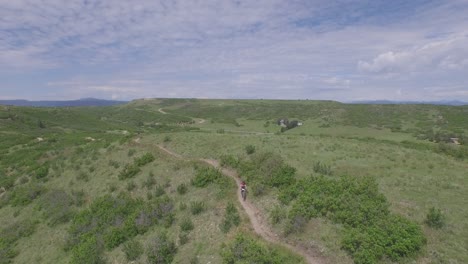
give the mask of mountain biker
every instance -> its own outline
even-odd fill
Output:
[[[245,181],[242,181],[241,184],[241,192],[243,200],[245,201],[246,197],[246,190],[247,192],[246,188],[246,184]]]
[[[241,184],[240,188],[241,186],[241,191],[244,190],[246,190],[246,184],[244,180],[243,182],[242,180]]]

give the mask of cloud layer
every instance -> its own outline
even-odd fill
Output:
[[[148,97],[258,98],[358,100],[362,99],[421,100],[456,99],[468,100],[468,17],[468,2],[463,0],[442,2],[438,1],[355,1],[351,0],[321,1],[238,0],[226,1],[205,0],[157,1],[17,0],[0,0],[0,94],[0,98],[51,99],[69,99],[83,97],[126,99]]]

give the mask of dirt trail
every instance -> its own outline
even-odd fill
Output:
[[[256,233],[266,240],[272,243],[279,244],[304,257],[307,263],[316,264],[322,264],[326,263],[325,258],[318,253],[317,250],[311,249],[309,250],[302,246],[289,244],[279,238],[279,236],[272,231],[268,226],[267,222],[261,213],[249,200],[243,201],[240,191],[238,191],[237,194],[239,202],[243,207],[251,222],[253,228]],[[222,168],[217,160],[209,159],[199,159],[202,161],[216,168],[220,169],[223,174],[232,178],[236,181],[237,186],[240,186],[241,181],[236,171],[226,168]],[[180,159],[187,159],[162,146],[157,146],[163,151],[170,155]]]
[[[162,108],[159,108],[158,111],[163,114],[167,114],[167,112],[163,111]]]

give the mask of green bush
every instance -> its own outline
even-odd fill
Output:
[[[313,167],[313,171],[320,174],[325,175],[332,175],[332,171],[330,166],[322,163],[319,161],[318,161],[314,163]]]
[[[47,176],[49,172],[49,165],[47,164],[45,164],[43,165],[37,169],[36,168],[35,175],[37,179],[42,179],[46,177],[47,177]]]
[[[279,206],[275,206],[270,213],[270,219],[273,225],[274,224],[278,224],[281,220],[285,219],[287,215],[285,210],[281,207]]]
[[[388,218],[380,220],[373,225],[365,228],[356,228],[348,229],[342,242],[342,247],[352,255],[355,263],[375,263],[385,255],[393,261],[399,261],[401,258],[412,255],[419,250],[424,245],[426,241],[421,229],[418,225],[407,220],[399,216],[389,216]]]
[[[294,184],[296,179],[295,178],[296,169],[293,167],[285,164],[281,166],[278,170],[273,173],[273,175],[272,179],[270,183],[270,186],[276,187],[280,187],[289,185]]]
[[[127,191],[132,191],[137,187],[134,181],[128,181],[126,187]]]
[[[84,238],[82,243],[80,243],[77,247],[73,248],[72,253],[71,264],[85,264],[89,263],[98,264],[102,264],[106,263],[101,254],[103,250],[102,247],[98,242],[96,237],[92,236],[87,236],[89,237]]]
[[[31,221],[27,219],[26,221],[18,222],[5,226],[0,230],[0,264],[5,264],[12,263],[14,257],[19,253],[15,250],[15,246],[17,241],[22,238],[27,237],[33,234],[35,230],[36,222]]]
[[[205,187],[210,184],[218,180],[222,176],[219,170],[206,166],[201,166],[196,169],[196,173],[194,178],[192,179],[191,183],[193,186],[200,187]]]
[[[245,148],[246,154],[247,154],[249,155],[254,153],[255,151],[255,146],[251,145],[247,145]]]
[[[256,240],[253,238],[244,234],[239,234],[235,237],[234,241],[223,247],[221,251],[221,255],[224,263],[247,263],[280,264],[290,264],[304,263],[303,259],[288,252],[286,252],[278,248],[268,246],[261,242]]]
[[[67,222],[73,217],[74,211],[72,207],[73,203],[73,198],[64,191],[62,190],[51,190],[42,196],[39,200],[39,206],[42,211],[45,218],[49,220],[48,224],[53,226],[54,225]]]
[[[177,186],[177,191],[180,195],[184,195],[187,191],[188,189],[186,184],[184,183],[181,184]]]
[[[154,161],[155,159],[155,157],[150,153],[145,153],[144,155],[138,158],[135,158],[134,163],[136,166],[141,167],[145,165]]]
[[[125,254],[128,261],[133,261],[138,259],[143,253],[143,247],[141,243],[133,240],[128,242],[123,245],[123,250]]]
[[[186,232],[180,232],[179,235],[179,245],[183,245],[187,243],[189,240],[188,233]]]
[[[156,188],[155,193],[155,197],[159,197],[165,194],[166,193],[165,190],[164,186],[160,185],[159,184]]]
[[[197,215],[205,211],[206,207],[204,202],[202,201],[193,201],[195,202],[191,202],[190,206],[190,210],[193,215]]]
[[[133,156],[136,152],[136,150],[134,149],[129,149],[127,154],[129,158],[130,157]]]
[[[221,231],[225,233],[229,232],[232,226],[238,226],[240,223],[241,219],[237,209],[233,203],[229,202],[226,208],[225,215],[223,221],[220,226]]]
[[[228,167],[237,168],[237,167],[239,164],[239,160],[232,155],[222,155],[220,158],[220,165],[224,167]]]
[[[119,173],[118,178],[121,180],[123,180],[134,177],[137,174],[141,171],[139,167],[134,164],[127,164],[121,172]]]
[[[9,203],[13,206],[23,206],[27,205],[44,193],[46,189],[41,185],[37,183],[33,182],[31,182],[31,183],[15,187],[8,197]]]
[[[147,258],[149,264],[168,264],[172,262],[177,250],[174,242],[168,238],[166,233],[160,233],[153,238],[147,250]]]
[[[445,224],[445,220],[444,215],[443,215],[441,210],[434,207],[431,207],[426,217],[425,223],[429,226],[437,229],[442,228]]]
[[[148,175],[147,179],[143,182],[143,186],[147,188],[148,189],[149,189],[155,185],[156,183],[156,181],[153,175]]]
[[[388,211],[389,204],[383,195],[379,193],[377,184],[374,178],[368,177],[357,177],[343,176],[337,179],[331,179],[324,176],[318,176],[301,180],[295,185],[290,188],[296,188],[295,192],[287,188],[280,191],[288,193],[282,197],[294,197],[288,223],[285,229],[285,233],[300,232],[305,224],[310,218],[323,216],[344,225],[346,235],[342,242],[342,247],[350,253],[356,263],[374,263],[384,257],[396,261],[403,257],[411,255],[418,251],[425,244],[425,239],[421,229],[417,224],[398,216],[393,215]]]
[[[194,225],[191,219],[187,217],[183,219],[180,224],[180,227],[182,231],[190,231],[194,229]]]

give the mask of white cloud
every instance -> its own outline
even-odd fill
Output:
[[[405,50],[401,50],[396,52],[390,51],[380,54],[370,61],[358,61],[358,67],[360,70],[374,73],[403,73],[435,69],[436,68],[451,69],[461,69],[468,66],[468,35],[464,34],[460,34],[447,40],[431,42],[421,46],[415,46]]]
[[[466,70],[468,66],[467,4],[462,1],[454,1],[421,5],[411,1],[397,1],[383,7],[366,1],[319,1],[241,0],[237,1],[195,0],[161,1],[137,0],[133,1],[33,0],[0,0],[0,80],[10,80],[7,87],[14,87],[8,96],[13,95],[14,90],[36,91],[17,95],[72,97],[100,96],[108,98],[165,97],[169,96],[206,97],[310,98],[348,100],[362,96],[375,97],[413,96],[415,100],[426,95],[423,89],[429,83],[445,87],[466,83]],[[2,93],[6,84],[0,83]]]

